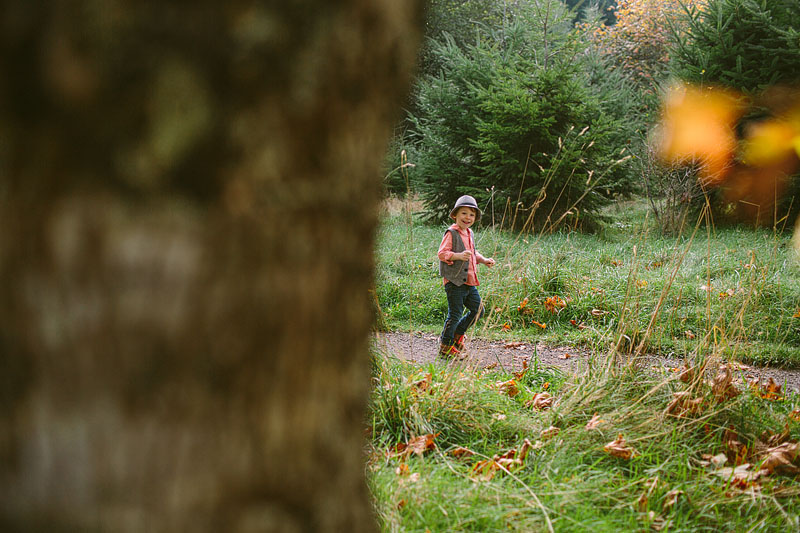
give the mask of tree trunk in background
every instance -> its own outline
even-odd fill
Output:
[[[408,86],[421,24],[419,1],[367,0],[273,2],[199,0],[188,4],[102,0],[65,3],[5,0],[0,11],[0,452],[0,529],[154,531],[367,531],[376,529],[363,474],[364,409],[368,389],[373,247],[385,142]]]

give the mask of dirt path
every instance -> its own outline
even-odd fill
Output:
[[[557,367],[566,371],[574,371],[588,363],[591,355],[577,348],[551,347],[543,344],[500,341],[491,341],[483,339],[468,339],[463,362],[472,366],[483,367],[495,364],[507,370],[519,371],[524,360],[529,361],[536,354],[540,364]],[[430,363],[437,359],[438,340],[435,334],[400,332],[377,333],[374,342],[375,349],[387,354],[391,354],[411,362],[422,364]],[[800,393],[800,370],[783,370],[772,368],[754,367],[737,364],[737,374],[744,380],[750,381],[758,378],[763,384],[771,377],[775,382]],[[645,364],[656,370],[668,370],[683,367],[683,360],[658,357],[647,357]]]

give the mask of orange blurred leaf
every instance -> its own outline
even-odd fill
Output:
[[[546,323],[541,323],[535,320],[532,320],[532,324],[537,326],[543,329],[546,329],[547,326]]]
[[[706,184],[718,184],[724,180],[732,164],[737,145],[735,126],[736,122],[743,112],[743,106],[735,93],[719,89],[704,89],[683,85],[671,89],[666,98],[663,113],[662,124],[661,155],[668,163],[681,164],[696,162],[701,164],[701,176]]]

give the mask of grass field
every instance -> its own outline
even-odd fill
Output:
[[[422,368],[376,354],[369,426],[371,438],[366,472],[383,531],[601,531],[797,531],[800,526],[800,482],[796,477],[797,467],[776,465],[797,460],[800,418],[796,397],[751,390],[730,399],[723,388],[699,378],[685,383],[674,376],[644,375],[631,369],[596,368],[572,377],[532,366],[523,376],[435,364]],[[536,398],[550,400],[553,405],[531,404]]]
[[[539,365],[535,358],[526,372],[514,374],[438,363],[424,367],[394,360],[389,354],[375,353],[369,424],[368,480],[383,531],[795,531],[800,529],[800,444],[800,412],[797,395],[761,385],[735,390],[722,364],[730,359],[798,367],[800,357],[800,267],[787,234],[742,228],[720,230],[704,222],[689,224],[681,236],[665,237],[652,230],[643,202],[631,202],[608,213],[614,220],[601,235],[566,233],[523,237],[485,228],[477,230],[478,250],[498,260],[497,268],[481,271],[481,291],[488,313],[473,335],[584,346],[595,355],[592,365],[572,376]],[[385,328],[439,332],[447,309],[434,256],[444,228],[423,226],[396,209],[385,217],[379,241],[377,294]],[[612,354],[638,352],[674,354],[695,365],[691,372],[658,374],[622,364]]]
[[[484,227],[476,229],[478,251],[499,261],[495,269],[480,268],[481,294],[488,314],[472,333],[479,336],[543,341],[554,344],[579,344],[603,353],[614,347],[621,352],[644,352],[704,357],[713,356],[750,363],[800,367],[800,262],[787,233],[748,228],[718,229],[704,219],[689,221],[679,236],[661,236],[648,219],[645,202],[635,201],[618,205],[607,213],[613,220],[601,234],[590,235],[573,232],[522,236]],[[425,226],[397,209],[384,218],[379,241],[377,293],[386,328],[439,332],[446,312],[446,302],[437,271],[436,251],[445,227]]]

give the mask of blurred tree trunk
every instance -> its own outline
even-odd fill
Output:
[[[363,473],[364,410],[368,386],[374,234],[381,187],[379,169],[387,137],[409,83],[420,27],[420,1],[364,0],[275,2],[199,0],[191,4],[100,0],[65,3],[6,0],[0,4],[0,462],[0,528],[4,530],[214,531],[369,531],[375,527]]]

